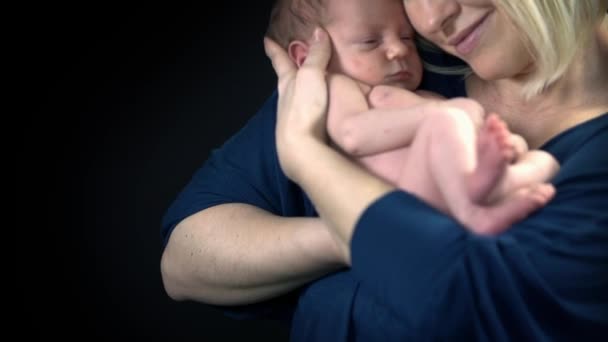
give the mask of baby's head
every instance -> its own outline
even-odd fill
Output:
[[[285,48],[293,61],[300,66],[306,58],[311,37],[315,26],[321,26],[328,32],[332,42],[332,57],[328,68],[330,72],[342,73],[368,85],[388,84],[412,90],[418,87],[422,76],[422,65],[414,43],[414,31],[408,20],[401,0],[277,0],[271,16],[267,35]]]

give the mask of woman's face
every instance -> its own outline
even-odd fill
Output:
[[[412,25],[421,35],[447,52],[456,56],[468,63],[475,73],[482,79],[491,80],[507,78],[517,79],[523,77],[531,71],[533,60],[516,28],[508,16],[498,8],[492,0],[405,0],[404,4]]]

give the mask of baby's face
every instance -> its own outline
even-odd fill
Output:
[[[418,87],[422,76],[422,65],[414,43],[414,37],[415,33],[406,16],[403,5],[402,0],[328,0],[328,21],[325,27],[331,37],[333,46],[332,57],[329,67],[330,71],[343,73],[369,85],[387,84],[412,90]]]

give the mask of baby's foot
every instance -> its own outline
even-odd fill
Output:
[[[494,188],[498,184],[508,165],[515,158],[515,153],[510,138],[511,134],[506,125],[497,115],[491,114],[484,122],[479,132],[477,142],[477,167],[467,181],[467,186],[470,198],[474,203],[481,204],[485,202]]]
[[[487,207],[482,206],[478,207],[473,211],[465,224],[475,233],[485,235],[492,235],[500,233],[504,231],[514,224],[524,219],[535,211],[546,205],[553,197],[555,193],[555,188],[550,184],[544,183],[529,186],[518,190],[497,203]]]

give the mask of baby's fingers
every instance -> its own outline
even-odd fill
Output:
[[[377,108],[402,108],[416,105],[423,102],[428,102],[428,100],[424,99],[418,95],[411,91],[391,86],[380,85],[373,88],[369,96],[369,100],[372,107]]]

